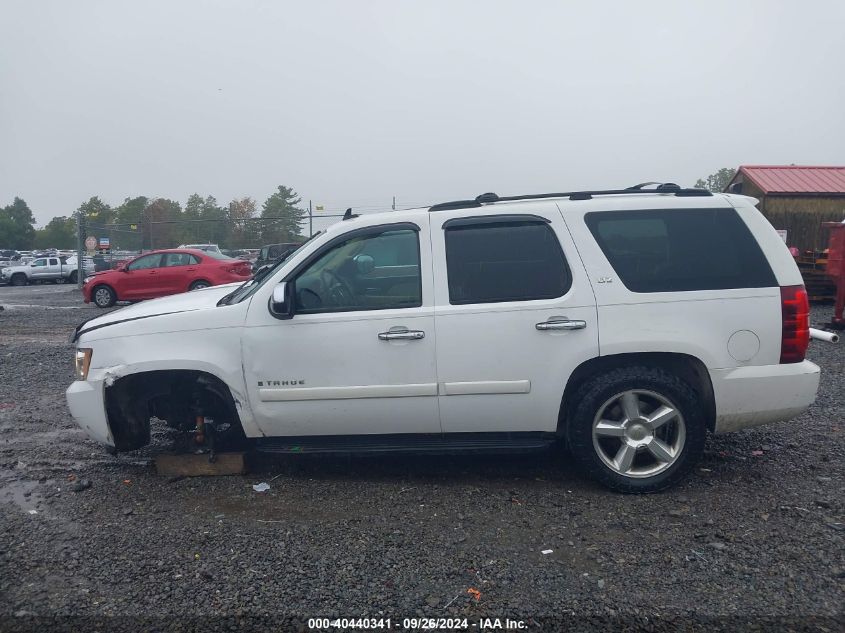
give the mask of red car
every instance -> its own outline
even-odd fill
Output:
[[[117,301],[133,301],[155,298],[233,282],[244,282],[252,276],[250,262],[231,258],[215,252],[207,252],[195,249],[168,249],[146,253],[113,270],[104,271],[86,279],[82,289],[85,303],[94,302],[98,307],[105,308],[112,306]]]

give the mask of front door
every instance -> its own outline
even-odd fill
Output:
[[[30,279],[38,281],[47,278],[48,262],[47,258],[39,258],[30,264],[31,268]]]
[[[163,295],[159,275],[159,269],[162,257],[159,252],[139,257],[128,264],[125,272],[121,277],[118,292],[119,300],[133,300],[157,297]]]
[[[598,328],[594,295],[570,235],[555,204],[539,210],[533,204],[527,212],[492,215],[495,207],[433,212],[431,226],[434,267],[440,414],[444,432],[555,432],[562,398],[568,377],[579,364],[598,355]]]
[[[267,292],[252,298],[242,338],[244,369],[250,403],[258,425],[267,436],[441,433],[438,414],[432,281],[428,227],[406,222],[362,228],[332,239],[285,276],[294,286],[295,312],[291,319],[280,320],[269,313]]]

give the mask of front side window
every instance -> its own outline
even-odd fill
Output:
[[[47,265],[47,260],[45,259],[38,259],[33,262],[32,266],[39,267],[46,267]]]
[[[160,267],[162,256],[161,254],[152,254],[150,255],[142,256],[130,263],[127,268],[130,271],[142,270],[156,268]]]
[[[418,232],[412,228],[395,230],[387,229],[377,233],[368,233],[353,237],[332,246],[321,254],[295,278],[296,313],[310,313],[407,308],[422,306],[422,294]]]
[[[484,223],[459,225],[445,228],[445,237],[449,296],[451,304],[467,304],[533,300],[557,298],[565,294],[571,285],[571,277],[559,242],[551,227],[544,221],[530,221],[510,220],[492,223],[489,218],[484,218]]]
[[[765,256],[748,228],[734,209],[672,209],[666,210],[592,212],[585,215],[585,220],[594,237],[623,284],[631,291],[641,293],[765,287],[778,286]]]

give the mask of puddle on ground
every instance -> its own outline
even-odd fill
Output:
[[[38,514],[43,513],[38,508],[43,500],[43,498],[37,490],[41,484],[37,481],[17,479],[4,479],[0,481],[0,503],[12,504],[16,506],[25,514],[31,514],[30,510],[36,510]]]

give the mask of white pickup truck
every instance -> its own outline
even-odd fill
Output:
[[[0,283],[8,283],[15,286],[23,286],[33,282],[76,283],[78,273],[76,256],[70,257],[63,261],[63,257],[55,256],[37,258],[29,264],[10,266],[0,269]],[[83,257],[83,270],[86,276],[93,274],[94,270],[94,263],[91,258]]]
[[[814,403],[820,368],[804,358],[810,338],[808,298],[795,262],[778,234],[747,197],[665,185],[659,188],[541,194],[500,198],[494,194],[420,209],[346,217],[246,284],[219,286],[146,302],[101,315],[75,330],[77,378],[66,393],[71,414],[92,437],[115,450],[133,450],[149,443],[151,418],[182,428],[195,446],[234,432],[267,452],[386,452],[535,451],[562,442],[585,472],[614,490],[639,493],[660,490],[680,480],[703,454],[706,435],[794,418]]]

